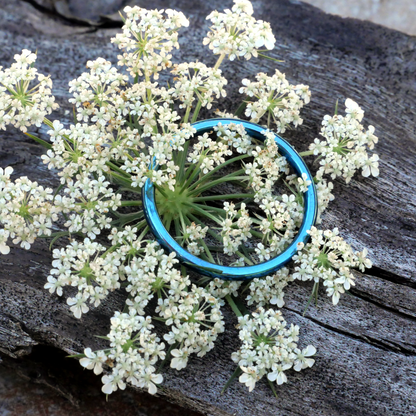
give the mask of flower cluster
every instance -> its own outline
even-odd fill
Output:
[[[253,56],[257,58],[260,48],[264,47],[270,50],[274,48],[275,38],[271,29],[270,24],[261,20],[257,20],[252,16],[253,10],[251,3],[247,0],[234,0],[234,5],[231,10],[225,10],[223,14],[215,10],[206,18],[213,23],[207,36],[203,41],[204,45],[208,45],[214,54],[227,55],[231,61],[239,57],[243,57],[248,60]]]
[[[208,226],[203,228],[201,225],[196,225],[194,222],[187,226],[186,225],[186,229],[182,236],[187,243],[187,250],[191,253],[198,256],[205,250],[202,244],[201,246],[201,241],[205,238],[208,230]]]
[[[14,244],[20,244],[21,247],[28,250],[38,236],[42,235],[49,236],[53,227],[53,222],[57,221],[61,209],[53,203],[54,196],[52,188],[45,188],[30,180],[26,177],[20,177],[14,182],[10,180],[10,176],[14,170],[10,167],[4,169],[0,168],[0,223],[3,227],[0,231],[0,254],[9,254],[10,248],[7,244],[9,238],[11,238]]]
[[[299,253],[293,257],[295,264],[295,272],[292,278],[305,281],[312,280],[317,284],[322,280],[328,295],[332,297],[333,304],[336,305],[339,301],[340,295],[350,288],[354,284],[354,276],[351,272],[350,268],[358,268],[363,271],[367,268],[371,268],[372,264],[367,257],[367,250],[365,249],[361,252],[354,252],[349,244],[345,242],[343,238],[339,236],[339,232],[337,228],[325,231],[319,230],[313,226],[309,232],[312,241],[305,246],[301,242],[298,247]]]
[[[175,48],[179,48],[178,39],[178,29],[181,27],[186,27],[190,24],[182,12],[169,9],[163,10],[147,10],[136,6],[132,7],[128,6],[123,9],[126,15],[124,22],[123,32],[112,39],[112,42],[125,51],[123,54],[118,57],[120,66],[126,65],[132,77],[145,75],[147,80],[152,74],[157,80],[159,71],[172,65],[170,52]]]
[[[315,348],[310,345],[301,351],[297,346],[299,329],[295,324],[288,327],[279,310],[267,309],[267,305],[284,306],[284,292],[293,280],[313,280],[315,295],[321,280],[335,305],[355,281],[350,269],[372,267],[366,249],[356,253],[338,234],[338,229],[322,231],[312,226],[309,244],[299,244],[293,263],[266,277],[244,283],[189,275],[174,253],[168,254],[151,238],[141,196],[143,186],[149,179],[152,183],[159,216],[166,230],[188,251],[206,261],[240,267],[265,262],[282,253],[289,246],[304,220],[304,194],[315,185],[318,198],[318,220],[333,198],[333,185],[323,175],[343,176],[348,182],[358,168],[365,176],[378,175],[378,157],[367,155],[377,141],[372,125],[365,132],[361,123],[364,111],[352,100],[346,99],[346,116],[325,116],[321,133],[325,140],[317,140],[301,156],[317,155],[321,165],[315,178],[294,174],[288,160],[280,154],[275,135],[303,123],[299,113],[311,96],[306,85],[291,85],[277,69],[274,75],[258,73],[255,81],[244,80],[240,91],[248,98],[229,119],[198,135],[194,124],[202,107],[210,110],[215,100],[225,96],[226,79],[219,68],[223,59],[250,58],[274,47],[275,39],[268,23],[254,19],[252,4],[247,0],[235,0],[232,9],[208,15],[213,24],[204,42],[219,58],[213,69],[200,62],[172,64],[172,50],[179,47],[178,30],[189,23],[181,12],[126,7],[123,32],[111,40],[123,51],[117,64],[127,67],[131,79],[102,57],[87,63],[87,71],[69,83],[77,118],[70,126],[44,118],[56,107],[51,91],[52,82],[32,67],[37,56],[24,49],[10,69],[0,70],[0,130],[10,123],[24,131],[32,124],[47,126],[51,144],[29,135],[49,149],[42,161],[60,177],[61,184],[55,192],[24,177],[11,181],[12,167],[0,169],[0,254],[9,254],[9,240],[28,250],[36,238],[68,239],[53,251],[52,266],[44,288],[64,297],[76,319],[100,305],[113,290],[126,289],[124,309],[113,312],[107,348],[96,351],[86,348],[79,363],[96,374],[104,373],[102,392],[109,394],[130,384],[155,393],[163,378],[160,373],[166,359],[174,370],[184,369],[193,353],[201,357],[211,350],[225,326],[221,308],[227,303],[239,318],[241,348],[232,355],[242,382],[251,390],[263,376],[279,385],[287,381],[285,372],[292,367],[296,372],[314,365]],[[250,135],[236,117],[244,111],[253,122],[268,122],[261,135]],[[158,85],[159,72],[168,67],[174,81]],[[152,320],[163,323],[156,332]],[[60,224],[59,232],[53,232],[54,223]]]
[[[298,85],[291,85],[286,79],[285,75],[276,69],[275,73],[272,77],[264,73],[260,73],[256,75],[256,83],[246,79],[242,80],[243,87],[240,88],[239,92],[248,96],[246,100],[247,106],[245,111],[245,115],[251,118],[251,121],[257,123],[267,114],[268,118],[268,126],[271,119],[276,123],[276,133],[284,133],[290,123],[296,127],[302,124],[303,120],[300,116],[300,111],[304,105],[309,103],[311,94],[308,86],[300,84]],[[255,97],[256,101],[252,101]]]
[[[122,267],[128,283],[127,289],[129,296],[126,304],[129,312],[121,314],[117,312],[111,320],[112,326],[108,336],[111,349],[93,352],[88,348],[84,351],[85,357],[81,361],[82,366],[94,370],[97,374],[101,373],[103,363],[112,362],[112,373],[103,377],[103,392],[108,394],[120,388],[124,389],[126,381],[139,387],[147,387],[149,392],[153,394],[157,391],[156,384],[160,384],[164,378],[159,374],[154,374],[157,369],[153,366],[159,358],[165,359],[164,345],[157,336],[150,331],[153,327],[150,316],[143,318],[145,308],[155,294],[158,298],[158,305],[155,311],[171,330],[163,336],[171,347],[169,351],[172,357],[171,367],[179,370],[186,367],[189,355],[193,353],[203,356],[214,347],[214,343],[219,333],[225,330],[219,301],[203,288],[192,285],[189,292],[187,288],[190,283],[188,276],[183,276],[173,267],[177,262],[174,254],[166,256],[156,243],[141,241],[145,246],[144,250],[140,249],[141,245],[135,234],[137,230],[127,227],[124,232],[113,232],[112,240],[121,244],[119,251],[131,253],[129,264]]]
[[[36,54],[32,53],[28,50],[24,49],[20,55],[16,54],[13,58],[17,61],[3,71],[0,65],[0,129],[6,130],[6,124],[11,124],[25,133],[28,126],[33,125],[40,127],[43,122],[45,116],[49,114],[59,107],[51,93],[52,83],[50,78],[38,73],[33,65],[36,60]]]
[[[171,362],[171,367],[179,370],[185,368],[187,364],[189,355],[194,352],[201,357],[214,348],[214,343],[220,333],[224,332],[224,324],[222,314],[218,300],[202,288],[199,288],[193,285],[190,292],[185,296],[181,298],[178,305],[166,304],[166,302],[160,305],[160,315],[167,319],[167,324],[171,322],[171,331],[163,337],[168,343],[178,347],[171,350],[173,358]]]
[[[236,123],[231,123],[227,125],[223,125],[220,121],[214,128],[214,130],[217,134],[217,137],[223,141],[234,150],[241,154],[250,154],[252,149],[252,139],[247,133],[243,125]],[[223,116],[227,118],[233,118],[229,117]]]
[[[254,157],[253,162],[245,164],[245,172],[250,178],[250,184],[256,194],[255,201],[259,201],[264,197],[272,194],[274,185],[281,177],[282,173],[287,174],[289,173],[289,166],[287,160],[279,154],[277,145],[275,139],[275,135],[272,131],[266,130],[263,133],[266,138],[262,146],[258,145],[253,149],[251,153]]]
[[[205,133],[198,138],[198,142],[194,145],[193,152],[189,153],[188,158],[187,158],[189,162],[197,165],[201,171],[205,174],[211,171],[215,168],[215,165],[220,165],[225,162],[225,157],[230,156],[232,152],[227,144],[220,141],[212,140],[207,133]]]
[[[251,316],[247,315],[238,318],[240,331],[239,338],[243,343],[239,350],[232,354],[232,358],[242,371],[239,381],[244,384],[252,391],[256,383],[267,373],[267,379],[280,385],[288,381],[285,372],[291,368],[297,371],[313,366],[315,360],[311,358],[317,350],[310,345],[303,350],[298,349],[297,345],[299,329],[295,324],[286,329],[287,324],[280,311],[266,310],[261,307]]]
[[[139,388],[147,388],[150,394],[156,394],[158,385],[163,381],[163,376],[156,373],[155,363],[165,358],[164,343],[151,331],[154,327],[150,317],[145,318],[137,314],[134,310],[130,309],[129,313],[116,312],[111,319],[111,328],[108,338],[110,345],[110,350],[93,352],[89,349],[85,350],[85,360],[80,364],[87,368],[94,368],[96,373],[100,373],[101,366],[104,360],[106,364],[110,364],[111,372],[102,377],[103,386],[102,391],[106,394],[110,394],[118,389],[125,389],[127,382]]]
[[[241,244],[246,241],[250,235],[252,221],[244,203],[242,203],[240,209],[236,210],[233,203],[224,202],[224,211],[226,212],[226,216],[221,225],[222,227],[221,235],[223,239],[224,253],[232,255],[237,252]]]
[[[323,118],[321,133],[325,140],[316,139],[309,147],[312,153],[320,156],[320,168],[317,173],[317,177],[321,179],[324,174],[329,174],[333,180],[341,175],[345,180],[348,183],[358,169],[362,169],[362,175],[365,177],[379,175],[378,162],[379,158],[377,154],[373,154],[370,158],[365,148],[374,149],[374,144],[378,142],[378,138],[374,134],[374,127],[370,125],[366,131],[361,123],[364,113],[362,109],[352,99],[347,99],[345,103],[347,115],[344,117],[336,114],[332,117],[327,115]]]
[[[107,214],[111,211],[116,211],[120,204],[121,195],[114,192],[109,183],[103,175],[97,179],[93,179],[84,175],[77,175],[75,183],[70,178],[64,191],[68,196],[63,196],[59,203],[62,208],[62,212],[69,214],[64,225],[73,233],[80,232],[87,236],[91,239],[95,239],[96,235],[100,234],[102,229],[106,228],[110,228],[111,218]]]
[[[121,87],[125,85],[128,77],[119,73],[115,67],[112,67],[111,62],[107,61],[102,58],[99,58],[94,61],[88,61],[86,66],[91,72],[85,72],[79,77],[69,83],[70,88],[68,92],[72,93],[74,98],[70,98],[69,102],[75,105],[77,110],[77,120],[80,122],[91,122],[103,126],[109,125],[110,120],[113,128],[119,125],[123,124],[123,119],[126,115],[126,108],[124,104],[124,100],[120,93]]]
[[[74,241],[65,248],[53,250],[53,257],[52,268],[48,277],[48,283],[44,286],[52,293],[56,292],[60,297],[63,294],[62,287],[67,286],[72,286],[77,287],[77,292],[76,296],[67,298],[67,302],[75,317],[79,319],[82,315],[89,311],[87,301],[97,307],[110,291],[120,288],[120,283],[119,268],[121,264],[120,257],[120,253],[115,252],[99,255],[100,252],[104,252],[107,249],[102,245],[96,242],[92,242],[87,238],[81,243]]]
[[[239,281],[226,281],[216,278],[211,280],[207,286],[206,285],[206,290],[213,296],[219,300],[221,307],[224,303],[223,299],[228,295],[238,296],[238,291],[243,283]]]
[[[293,281],[293,277],[290,273],[288,268],[284,267],[271,276],[267,276],[263,278],[254,278],[249,284],[250,294],[246,296],[247,305],[253,305],[264,306],[268,304],[275,305],[279,308],[284,306],[284,290],[289,282]]]
[[[211,109],[214,95],[218,99],[227,95],[223,87],[227,84],[227,80],[221,75],[221,70],[208,67],[204,63],[197,62],[195,63],[183,63],[175,66],[171,72],[175,77],[175,84],[171,95],[183,103],[178,107],[183,108],[191,106],[197,96],[201,106]]]

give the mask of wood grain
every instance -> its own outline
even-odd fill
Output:
[[[338,226],[342,234],[357,250],[367,247],[375,266],[366,274],[357,273],[357,285],[334,308],[323,292],[317,306],[311,305],[306,314],[302,315],[311,287],[295,283],[288,289],[283,313],[288,321],[301,325],[301,345],[313,344],[319,349],[315,367],[301,373],[289,372],[289,383],[279,387],[277,400],[263,380],[250,395],[243,386],[235,382],[223,396],[219,393],[234,369],[230,356],[239,346],[233,314],[226,308],[227,333],[222,335],[215,350],[202,359],[193,357],[185,371],[167,370],[161,395],[173,402],[208,415],[246,416],[261,415],[411,415],[416,413],[416,215],[416,78],[416,38],[371,23],[331,16],[298,1],[254,1],[255,16],[271,22],[278,42],[271,56],[285,61],[277,66],[291,82],[310,84],[313,99],[303,112],[304,125],[284,136],[298,149],[303,150],[318,135],[320,119],[326,114],[331,114],[337,99],[343,102],[347,96],[358,102],[365,110],[365,122],[374,125],[380,140],[376,150],[380,157],[380,178],[354,178],[348,186],[340,181],[335,182],[335,199],[325,216],[323,227]],[[19,1],[0,0],[0,65],[9,66],[15,54],[24,48],[38,51],[38,69],[52,76],[55,94],[61,107],[55,117],[69,121],[67,83],[84,71],[86,61],[101,56],[115,63],[117,51],[109,42],[119,24],[108,0],[104,11],[92,1],[87,14],[82,7],[89,2]],[[43,289],[51,259],[47,246],[39,241],[31,252],[17,249],[1,259],[0,286],[0,353],[19,360],[30,360],[31,347],[54,347],[69,353],[80,352],[85,346],[98,347],[105,345],[93,335],[106,335],[111,311],[122,306],[123,294],[117,294],[78,322],[68,310],[65,301],[49,294]],[[191,20],[190,28],[183,31],[176,59],[214,64],[215,59],[200,43],[208,28],[205,16],[212,10],[231,6],[231,2],[158,1],[151,2],[153,8],[173,7],[182,10]],[[16,131],[0,132],[0,166],[12,165],[17,175],[26,175],[42,184],[55,185],[57,180],[40,162],[41,149]],[[241,79],[259,72],[273,72],[276,64],[265,59],[225,63],[223,70],[229,81],[227,98],[218,105],[223,110],[233,110],[240,99],[238,89]],[[60,12],[57,3],[63,4],[72,15]],[[137,1],[140,6],[149,7],[145,2]]]

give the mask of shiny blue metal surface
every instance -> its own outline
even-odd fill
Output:
[[[226,280],[246,280],[269,275],[286,265],[297,251],[296,247],[299,242],[307,243],[309,236],[306,232],[315,224],[317,213],[317,194],[312,175],[303,160],[287,141],[275,134],[275,139],[279,149],[279,153],[284,156],[299,176],[305,173],[311,184],[304,196],[304,215],[302,224],[294,240],[286,250],[271,260],[251,266],[236,267],[217,265],[199,258],[191,254],[177,243],[164,227],[158,213],[155,201],[154,187],[149,178],[142,189],[143,210],[148,223],[158,243],[169,252],[175,252],[181,263],[203,275]],[[232,123],[238,123],[243,125],[250,136],[264,142],[265,136],[261,133],[265,128],[253,123],[236,119],[217,118],[197,122],[193,124],[199,134],[209,131],[220,122],[224,125]]]

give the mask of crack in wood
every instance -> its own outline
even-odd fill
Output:
[[[368,294],[364,292],[353,287],[348,291],[351,295],[363,300],[383,309],[400,317],[411,320],[411,321],[416,322],[416,317],[415,315],[411,315],[394,308],[382,303],[375,300]]]
[[[410,281],[406,278],[397,274],[374,265],[370,269],[366,269],[365,274],[370,276],[377,277],[384,280],[397,284],[410,287],[416,290],[416,283]]]
[[[222,397],[220,383],[232,374],[230,354],[239,347],[238,332],[231,327],[205,359],[193,357],[184,371],[166,370],[163,393],[171,400],[213,415],[265,416],[290,414],[307,415],[312,411],[327,416],[416,414],[416,392],[415,353],[400,345],[402,340],[414,339],[415,328],[414,319],[406,314],[406,308],[412,309],[415,285],[414,274],[416,258],[415,204],[415,131],[416,113],[411,110],[416,98],[414,79],[416,42],[414,38],[368,23],[328,16],[304,5],[282,0],[259,1],[254,4],[256,18],[270,21],[278,42],[272,56],[284,60],[278,67],[289,80],[310,85],[314,97],[303,113],[304,123],[298,130],[285,132],[285,138],[302,151],[317,137],[322,115],[331,113],[335,101],[350,96],[366,110],[365,120],[374,126],[380,139],[376,152],[380,154],[380,178],[354,177],[348,186],[336,180],[335,187],[336,198],[325,215],[325,228],[338,227],[358,250],[367,247],[375,264],[353,290],[350,297],[334,311],[322,303],[322,316],[301,317],[302,300],[310,294],[298,289],[286,311],[300,324],[302,336],[322,351],[319,360],[313,368],[299,374],[291,374],[292,381],[280,387],[278,401],[271,395],[266,383],[259,383],[251,394],[237,382]],[[62,108],[55,118],[68,121],[63,112],[69,110],[67,84],[85,70],[85,62],[99,56],[116,63],[119,51],[107,45],[112,34],[99,29],[109,27],[120,27],[121,23],[89,23],[40,6],[47,0],[20,0],[19,7],[6,0],[0,0],[0,65],[9,66],[15,53],[25,48],[39,51],[39,71],[50,75],[54,82],[54,92]],[[1,265],[0,286],[2,310],[18,322],[25,321],[21,329],[41,344],[65,350],[102,347],[91,334],[106,334],[110,314],[123,303],[111,298],[100,310],[93,310],[79,322],[70,314],[64,300],[44,294],[45,272],[32,268],[32,260],[49,265],[51,255],[39,241],[31,254],[16,248]],[[181,43],[188,46],[177,51],[175,59],[181,61],[193,59],[211,63],[216,61],[200,43],[208,28],[205,16],[213,9],[221,10],[226,6],[219,0],[195,3],[190,0],[154,0],[152,8],[179,8],[192,19],[191,29],[182,31]],[[14,163],[8,155],[18,155],[23,160],[15,165],[15,174],[29,176],[40,183],[54,184],[52,173],[39,164],[40,148],[27,144],[18,132],[0,132],[1,162]],[[257,72],[273,73],[277,65],[264,60],[224,63],[224,71],[229,81],[227,95],[221,108],[230,110],[240,98],[238,92],[241,81]],[[0,348],[7,349],[10,338],[0,341]],[[227,325],[234,321],[229,311],[225,310]],[[70,362],[75,372],[79,364]],[[89,31],[81,36],[76,30]]]
[[[358,335],[338,328],[334,327],[308,315],[304,315],[298,311],[294,309],[284,306],[283,308],[288,310],[306,319],[310,320],[320,326],[335,333],[345,336],[350,338],[370,345],[377,348],[387,351],[395,353],[402,354],[406,356],[416,356],[416,352],[411,350],[407,350],[400,345],[391,341],[384,340],[382,341],[370,336]]]

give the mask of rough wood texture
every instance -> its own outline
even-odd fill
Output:
[[[303,111],[304,125],[285,136],[299,149],[304,149],[317,135],[321,117],[333,111],[335,101],[349,97],[360,103],[366,112],[365,121],[375,126],[380,142],[377,148],[381,161],[380,178],[354,178],[348,186],[337,181],[335,187],[336,198],[325,216],[324,226],[338,226],[343,236],[357,249],[367,247],[374,266],[367,275],[357,274],[357,286],[334,307],[323,293],[316,307],[311,305],[304,317],[302,313],[311,288],[294,284],[287,292],[284,313],[287,320],[301,325],[301,345],[314,344],[318,350],[316,366],[301,373],[290,372],[288,383],[278,389],[278,399],[274,398],[265,382],[260,382],[250,395],[240,383],[235,382],[223,396],[219,393],[234,369],[230,356],[239,344],[232,314],[226,311],[227,333],[222,336],[215,350],[202,359],[194,357],[184,371],[168,370],[161,395],[169,400],[209,415],[266,415],[283,416],[306,415],[411,415],[416,413],[416,269],[416,185],[414,179],[416,172],[416,59],[415,38],[369,23],[327,15],[298,1],[275,0],[254,2],[255,16],[271,22],[278,44],[272,56],[285,60],[278,67],[292,81],[311,85],[312,103]],[[13,55],[23,48],[38,50],[38,67],[41,72],[51,74],[61,108],[57,116],[68,120],[67,83],[82,72],[87,60],[101,56],[115,62],[117,51],[109,42],[119,24],[115,15],[100,17],[114,12],[123,1],[105,1],[105,7],[98,8],[98,2],[35,0],[28,2],[0,0],[0,63],[4,66],[11,64]],[[106,334],[109,315],[123,300],[118,294],[79,321],[72,316],[63,300],[49,294],[43,288],[50,263],[50,255],[45,244],[37,243],[31,253],[15,248],[8,257],[1,257],[0,292],[0,352],[16,359],[29,353],[33,345],[55,347],[68,353],[79,352],[86,346],[97,347],[101,344],[93,334]],[[175,56],[180,60],[199,60],[212,65],[216,59],[200,44],[208,27],[204,17],[213,9],[224,9],[224,2],[163,1],[152,1],[151,8],[173,7],[183,10],[191,19],[190,29],[182,32],[181,43],[183,47]],[[53,184],[57,181],[40,162],[41,149],[16,131],[0,132],[0,165],[13,165],[18,175],[28,175],[43,184]],[[229,94],[220,107],[231,111],[239,99],[237,90],[241,79],[260,71],[273,71],[276,64],[270,61],[251,60],[224,64],[224,71],[229,80]],[[150,7],[148,2],[138,1],[139,6]]]

